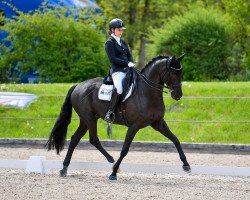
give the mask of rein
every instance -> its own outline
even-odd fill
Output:
[[[164,91],[164,88],[170,89],[169,84],[170,86],[169,81],[165,81],[167,82],[167,86],[159,84],[154,82],[149,79],[138,70],[139,69],[134,68],[134,69],[136,72],[143,80],[147,85],[161,92],[168,94],[169,92],[171,93],[174,91],[172,90],[171,90],[168,92]],[[166,64],[167,68],[167,69],[162,77],[165,78],[165,76],[168,74],[166,73],[170,74],[170,71],[168,69],[178,70],[182,70],[182,68],[178,69],[174,68],[170,66],[171,60],[173,58],[169,58],[171,59],[168,59]],[[176,84],[170,85],[173,87],[180,86],[183,84],[179,83],[181,84]],[[157,88],[159,87],[163,87],[163,89]]]
[[[138,69],[134,68],[134,69],[136,72],[142,79],[147,85],[161,92],[163,92],[167,94],[170,93],[165,91],[163,90],[165,89],[161,89],[157,87],[162,87],[162,85],[155,83],[147,78],[146,76],[141,73]],[[169,87],[164,85],[163,86],[164,88],[168,88],[169,90]]]

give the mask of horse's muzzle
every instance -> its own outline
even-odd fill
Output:
[[[178,100],[177,101],[181,99],[182,95],[182,94],[181,90],[180,92],[175,92],[177,91],[173,90],[171,92],[171,96],[174,100]]]
[[[181,97],[173,97],[173,99],[177,101],[181,99]]]

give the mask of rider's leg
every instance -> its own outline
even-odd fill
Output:
[[[123,91],[122,85],[122,81],[123,79],[126,75],[126,73],[120,72],[116,72],[112,74],[112,78],[114,83],[114,87],[116,88],[116,92],[115,89],[112,95],[111,101],[108,112],[107,113],[104,119],[105,120],[111,123],[113,118],[112,115],[113,117],[114,112],[119,101],[119,98]]]
[[[118,94],[122,94],[123,90],[122,84],[122,80],[125,78],[126,74],[127,73],[121,72],[116,72],[112,74],[112,78],[114,83],[114,85],[116,89]]]
[[[112,96],[110,106],[109,104],[109,109],[105,116],[104,120],[110,123],[112,123],[113,119],[113,115],[116,107],[119,101],[119,96],[121,95],[117,93],[116,90],[114,90]]]

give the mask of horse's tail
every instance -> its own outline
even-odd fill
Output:
[[[70,98],[72,93],[74,90],[76,86],[77,85],[75,85],[70,88],[66,97],[59,116],[52,130],[48,141],[46,145],[48,151],[55,148],[57,152],[58,155],[63,148],[65,143],[67,132],[67,128],[71,121],[72,111],[72,106]]]

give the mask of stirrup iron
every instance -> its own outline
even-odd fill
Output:
[[[109,110],[106,114],[104,118],[104,120],[108,122],[109,123],[113,123],[113,122],[115,118],[115,116],[114,111]]]

